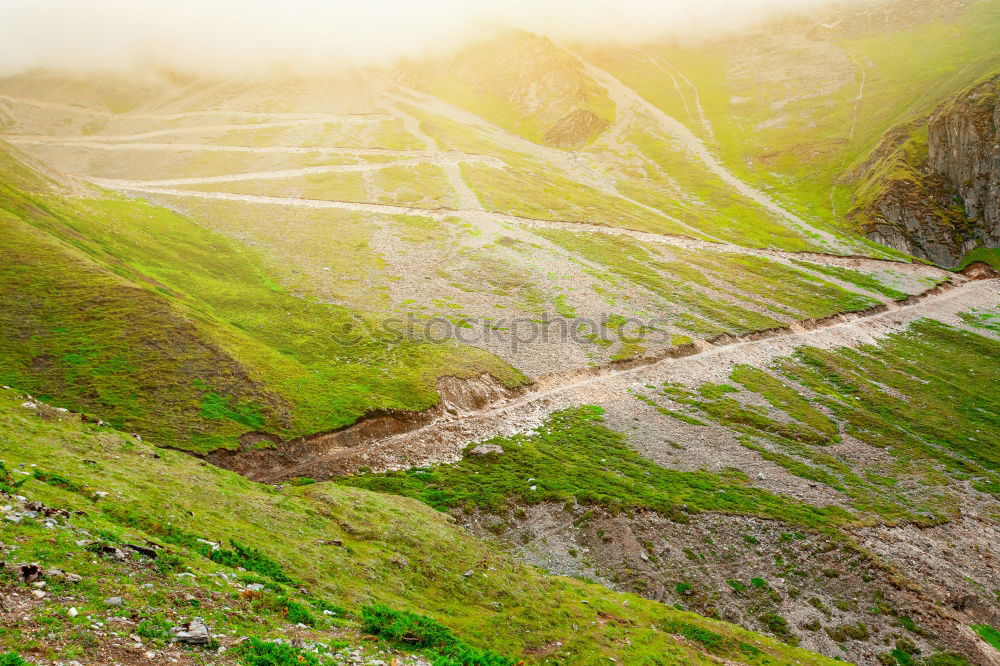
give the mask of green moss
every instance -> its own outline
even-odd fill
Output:
[[[974,262],[984,262],[988,264],[996,270],[1000,270],[1000,249],[980,247],[973,250],[965,255],[959,263],[955,270],[962,270]]]
[[[896,300],[901,300],[907,297],[905,293],[887,286],[876,278],[856,270],[835,266],[818,264],[811,262],[799,260],[792,260],[797,264],[807,268],[856,285],[870,292],[879,293]]]
[[[799,477],[825,485],[847,496],[856,511],[877,515],[890,523],[906,520],[931,526],[955,514],[968,491],[966,483],[983,492],[994,493],[1000,488],[997,451],[989,443],[1000,438],[1000,427],[993,416],[1000,408],[996,396],[979,388],[1000,381],[1000,366],[983,360],[998,358],[997,341],[928,320],[919,320],[906,331],[884,337],[878,344],[837,349],[798,348],[793,358],[779,359],[770,371],[740,365],[730,373],[733,380],[791,418],[777,418],[718,385],[702,385],[696,392],[679,385],[664,384],[658,396],[634,395],[667,415],[731,428],[744,446]],[[825,452],[821,445],[837,442],[843,432],[864,444],[886,450],[893,462],[865,464]]]
[[[989,625],[985,624],[978,624],[971,627],[982,639],[998,650],[1000,650],[1000,631]]]
[[[428,650],[435,659],[435,663],[445,666],[513,666],[514,660],[489,651],[475,648],[457,638],[446,628],[432,619],[410,612],[400,612],[383,605],[364,606],[361,611],[362,629],[367,633],[373,634],[401,644]]]
[[[469,456],[452,465],[437,465],[430,468],[350,477],[338,480],[340,484],[417,498],[436,508],[473,507],[497,513],[519,503],[534,504],[545,501],[562,502],[571,498],[582,504],[599,504],[611,510],[650,508],[670,517],[678,516],[681,503],[691,512],[712,511],[777,518],[800,525],[815,527],[832,526],[851,518],[847,513],[835,508],[820,509],[746,486],[742,478],[704,472],[679,472],[661,467],[635,453],[624,443],[624,436],[601,425],[601,410],[596,407],[581,407],[552,414],[534,435],[495,438],[489,441],[502,447],[505,453],[488,456]]]
[[[772,406],[786,413],[794,419],[827,437],[830,444],[839,440],[836,424],[827,416],[814,407],[793,388],[788,386],[772,375],[762,370],[746,365],[741,365],[732,371],[731,378],[742,385],[748,390],[763,395]]]

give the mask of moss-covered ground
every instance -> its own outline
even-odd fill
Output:
[[[447,516],[416,501],[327,483],[274,487],[256,484],[179,452],[161,449],[120,432],[45,407],[30,410],[20,405],[26,399],[13,390],[0,391],[0,454],[4,462],[3,484],[34,501],[71,512],[55,530],[44,526],[41,518],[2,523],[0,534],[7,562],[32,562],[82,575],[80,584],[52,582],[49,597],[33,610],[34,620],[0,634],[0,647],[51,658],[54,644],[65,656],[87,653],[96,639],[85,618],[107,613],[104,598],[121,596],[124,604],[110,612],[136,622],[150,647],[162,646],[170,625],[194,614],[204,617],[215,634],[227,634],[224,644],[244,635],[264,639],[287,635],[280,629],[298,621],[307,626],[308,638],[341,646],[362,630],[392,638],[407,626],[435,638],[426,644],[431,652],[470,646],[530,662],[553,658],[565,663],[606,663],[612,657],[623,663],[675,664],[704,663],[719,657],[741,663],[830,663],[826,659],[728,625],[580,581],[544,575],[467,534]],[[123,562],[111,561],[76,544],[79,540],[128,550],[127,543],[156,549],[156,558],[129,554]],[[263,590],[247,594],[247,582],[261,582]],[[695,633],[707,640],[682,641],[677,637]],[[66,614],[69,603],[80,611],[75,619]],[[415,611],[427,621],[394,612]],[[444,642],[441,630],[456,638]]]
[[[285,435],[312,433],[350,423],[372,408],[422,409],[436,403],[435,379],[442,374],[470,376],[488,372],[512,385],[523,380],[519,373],[489,354],[457,345],[384,338],[388,333],[365,324],[375,314],[324,302],[308,292],[294,292],[283,286],[277,273],[252,250],[162,208],[127,199],[66,199],[50,192],[48,183],[5,157],[6,182],[0,188],[0,209],[6,236],[0,279],[2,331],[0,335],[0,380],[76,411],[94,412],[119,427],[155,436],[163,444],[200,450],[235,446],[238,434],[259,428]]]

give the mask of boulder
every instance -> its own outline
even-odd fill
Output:
[[[172,627],[175,641],[196,645],[208,644],[210,638],[207,626],[201,618],[195,617],[188,622]]]
[[[479,456],[484,456],[490,454],[501,454],[505,452],[501,446],[496,444],[484,443],[472,448],[469,454]]]

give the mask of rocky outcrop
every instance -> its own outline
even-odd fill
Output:
[[[1000,132],[1000,76],[996,76],[941,106],[923,123],[907,126],[904,131],[890,131],[874,154],[853,176],[865,178],[867,182],[860,188],[855,214],[861,216],[864,229],[870,239],[945,266],[956,266],[965,254],[979,246],[1000,247]],[[926,127],[926,141],[921,137]]]
[[[933,117],[928,129],[928,165],[934,173],[943,175],[956,189],[963,203],[966,216],[983,235],[988,244],[996,245],[1000,239],[1000,117],[1000,74],[989,81],[976,87],[953,103],[948,110]]]

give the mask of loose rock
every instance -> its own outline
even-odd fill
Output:
[[[197,645],[207,644],[209,641],[209,635],[208,628],[200,617],[196,617],[186,623],[173,627],[174,639],[180,642]]]

